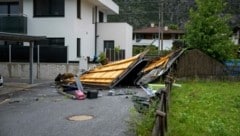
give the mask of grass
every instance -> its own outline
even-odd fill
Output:
[[[138,113],[136,109],[134,108],[133,107],[130,111],[130,120],[128,122],[128,130],[131,135],[138,136],[151,136],[152,131],[155,121],[155,113],[157,106],[158,102],[157,101],[153,101],[148,110],[146,110],[142,113]]]
[[[181,83],[183,87],[174,87],[171,93],[170,109],[169,113],[169,117],[168,136],[240,136],[240,82],[230,82],[208,81],[189,81]]]

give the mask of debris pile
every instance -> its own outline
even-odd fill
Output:
[[[151,61],[145,59],[145,56],[148,51],[145,51],[133,57],[127,59],[114,62],[104,65],[98,66],[90,70],[85,72],[81,76],[77,77],[70,73],[60,74],[57,76],[55,80],[58,85],[60,91],[59,92],[68,96],[75,99],[84,99],[85,94],[87,98],[97,98],[98,91],[87,91],[83,89],[83,84],[86,88],[86,86],[109,88],[112,89],[108,92],[110,96],[115,95],[128,94],[124,92],[117,94],[112,88],[116,86],[130,86],[137,85],[141,87],[148,94],[153,93],[147,89],[150,88],[143,87],[157,79],[164,74],[167,73],[170,68],[175,61],[184,51],[182,48],[178,50],[174,51],[163,57],[159,57]]]

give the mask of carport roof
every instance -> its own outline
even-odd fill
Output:
[[[35,41],[42,40],[46,39],[46,36],[32,36],[24,34],[10,33],[0,32],[0,40],[7,41],[24,42],[28,42],[30,43],[30,47],[28,48],[30,48],[29,57],[30,58],[29,65],[29,83],[32,84],[33,84],[33,42]]]
[[[46,39],[46,36],[33,36],[24,34],[10,33],[0,32],[0,40],[9,41],[24,42],[30,42],[35,41],[42,40]]]

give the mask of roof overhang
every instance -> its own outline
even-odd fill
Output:
[[[23,42],[31,42],[35,41],[42,40],[46,39],[46,36],[33,36],[22,34],[10,33],[0,32],[0,40],[6,41],[10,41]]]
[[[119,14],[119,7],[116,3],[111,0],[87,0],[90,2],[95,5],[101,10],[105,12],[105,13],[109,15],[114,14]]]

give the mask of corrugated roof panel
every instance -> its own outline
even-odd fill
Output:
[[[137,64],[138,61],[143,58],[146,53],[147,52],[143,52],[143,53],[137,55],[133,57],[127,59],[114,62],[110,63],[109,64],[97,67],[87,72],[80,77],[81,82],[84,84],[90,85],[107,86],[111,87],[125,76],[131,68],[132,67]]]
[[[169,57],[174,53],[169,53],[169,54],[165,56],[153,61],[143,69],[144,74],[145,73],[150,71],[156,68],[161,66],[165,67],[165,66],[167,63],[169,59]]]
[[[186,49],[179,49],[175,51],[171,53],[170,53],[164,57],[160,58],[157,60],[153,61],[146,66],[142,71],[142,76],[137,82],[138,85],[143,84],[147,84],[157,79],[161,76],[166,72],[168,71],[168,70],[176,60]]]

